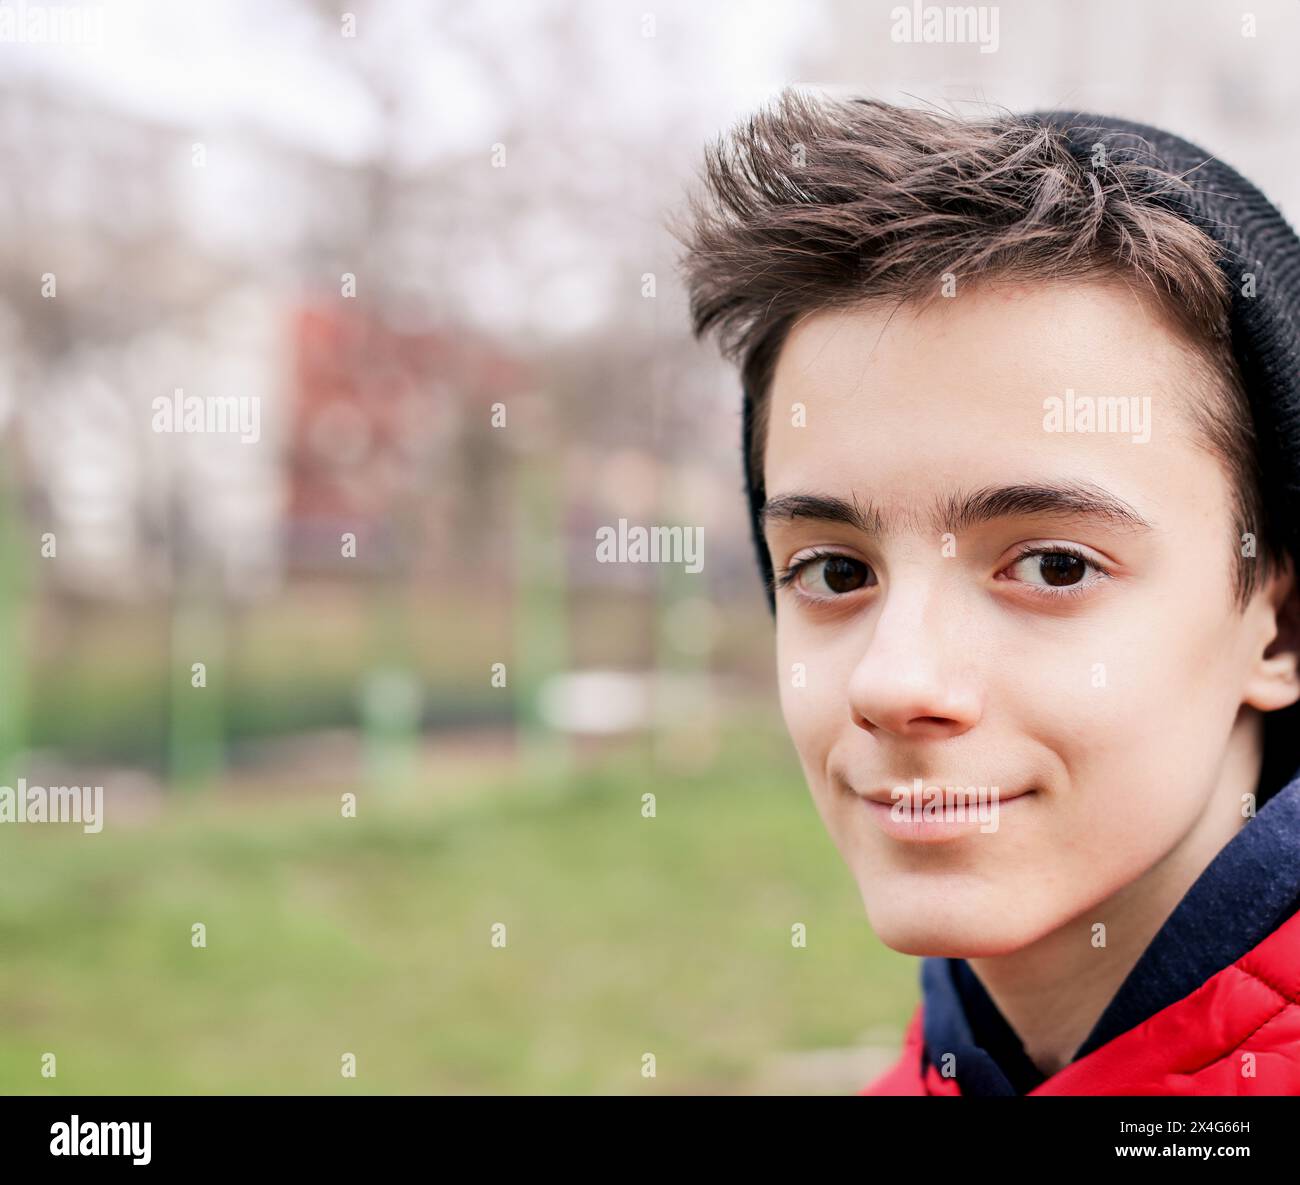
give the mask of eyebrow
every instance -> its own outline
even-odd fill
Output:
[[[960,492],[938,501],[931,511],[931,525],[936,532],[960,532],[982,523],[1010,517],[1046,516],[1096,519],[1116,527],[1148,532],[1153,527],[1135,508],[1099,487],[1088,483],[1024,483]],[[877,508],[859,501],[855,494],[850,501],[830,494],[790,493],[767,499],[759,513],[761,526],[804,518],[847,525],[868,534],[883,534],[892,527]]]

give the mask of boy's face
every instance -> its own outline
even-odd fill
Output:
[[[871,924],[886,944],[911,954],[994,955],[1018,949],[1088,911],[1213,830],[1212,852],[1241,822],[1239,793],[1254,790],[1255,717],[1242,703],[1267,708],[1258,669],[1274,625],[1267,598],[1257,594],[1244,614],[1233,604],[1235,529],[1223,467],[1195,441],[1189,411],[1206,397],[1182,339],[1124,286],[1097,281],[973,289],[920,311],[910,306],[819,313],[797,324],[782,350],[772,385],[765,459],[766,535],[775,571],[793,577],[776,595],[781,706],[819,812],[859,885]],[[978,823],[889,824],[891,791],[924,787],[997,787],[996,831]],[[1083,405],[1099,397],[1124,397],[1133,416],[1126,431],[1080,431]],[[1059,431],[1044,425],[1051,396],[1062,403]]]

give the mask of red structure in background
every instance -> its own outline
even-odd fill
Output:
[[[381,559],[386,549],[372,544],[392,540],[393,519],[406,499],[416,498],[434,483],[439,460],[455,449],[461,435],[477,418],[487,427],[492,403],[519,393],[524,369],[487,340],[464,331],[401,333],[361,312],[320,305],[296,310],[292,322],[293,384],[287,465],[288,560],[292,567],[319,567],[322,557],[340,554],[337,542],[343,531],[365,532],[372,542],[367,560]]]

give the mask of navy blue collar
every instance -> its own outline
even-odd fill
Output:
[[[1300,778],[1300,774],[1272,796],[1219,853],[1190,888],[1139,959],[1073,1057],[1076,1061],[1200,987],[1205,981],[1249,952],[1300,908]],[[923,1020],[927,1057],[942,1070],[949,1053],[962,1095],[1023,1095],[1046,1080],[1026,1054],[1022,1044],[964,959],[929,957],[922,960]]]

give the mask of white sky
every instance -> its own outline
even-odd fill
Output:
[[[603,122],[636,123],[657,119],[659,102],[701,86],[726,106],[721,118],[745,108],[785,78],[791,53],[820,19],[819,5],[729,0],[702,5],[678,0],[599,0],[557,5],[534,0],[483,0],[446,7],[396,0],[372,8],[339,0],[339,12],[357,9],[357,40],[345,40],[337,27],[297,0],[108,0],[102,6],[101,40],[90,46],[0,44],[0,69],[35,70],[148,120],[213,131],[231,122],[248,122],[323,154],[345,160],[361,159],[387,130],[374,98],[347,67],[347,54],[369,55],[381,77],[401,92],[407,125],[396,130],[404,159],[414,163],[442,151],[491,144],[508,115],[509,95],[538,96],[578,65],[586,81],[586,92],[573,95]],[[577,63],[548,61],[538,22],[574,10],[582,24]],[[488,76],[482,56],[459,49],[465,44],[487,46],[503,76]],[[656,15],[656,43],[643,40],[639,24],[646,9]],[[0,5],[21,11],[25,0],[3,0]]]

